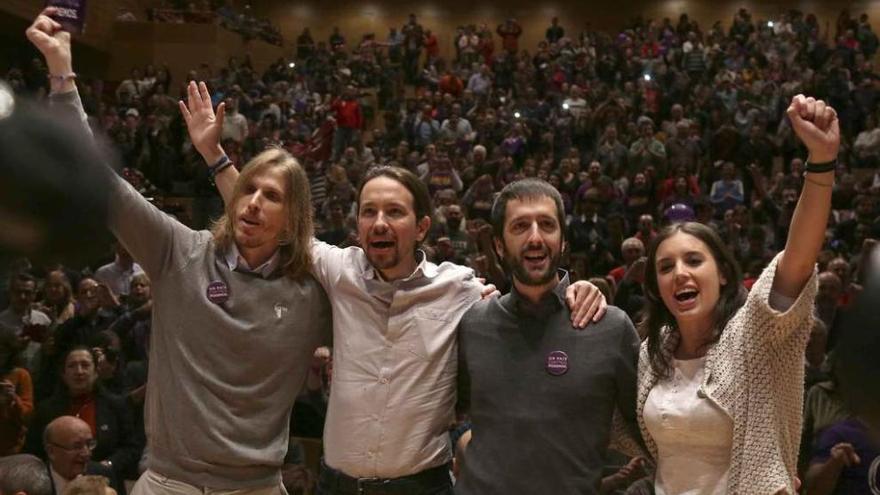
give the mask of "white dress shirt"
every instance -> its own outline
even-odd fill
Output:
[[[355,247],[342,249],[316,241],[312,247],[314,275],[328,292],[333,311],[333,378],[324,433],[324,452],[326,464],[353,477],[394,478],[413,474],[448,462],[451,458],[447,431],[454,418],[456,395],[457,358],[456,328],[464,312],[479,299],[483,286],[476,279],[471,269],[449,263],[436,265],[425,260],[420,251],[421,261],[410,277],[392,282],[384,281],[369,262],[363,250]]]

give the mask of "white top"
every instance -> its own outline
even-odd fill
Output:
[[[659,455],[655,483],[655,494],[660,495],[722,495],[726,493],[732,445],[733,423],[732,418],[716,404],[699,392],[704,376],[706,357],[696,359],[672,361],[672,377],[660,380],[649,393],[644,410],[644,419],[651,436],[657,443]]]
[[[102,266],[95,271],[94,277],[98,282],[106,284],[115,295],[129,295],[131,281],[135,274],[143,273],[143,270],[138,263],[133,262],[131,267],[126,267],[121,263],[117,257],[114,261]]]
[[[389,283],[380,277],[360,248],[342,249],[317,241],[312,244],[313,274],[328,293],[333,313],[333,378],[324,432],[324,454],[326,464],[353,477],[394,478],[413,474],[451,461],[447,427],[454,421],[457,366],[456,328],[464,312],[479,299],[482,288],[471,269],[448,263],[436,265],[425,260],[422,252],[420,264],[409,277]]]

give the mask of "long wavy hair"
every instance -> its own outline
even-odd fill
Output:
[[[286,192],[284,208],[287,214],[287,225],[279,236],[279,246],[282,270],[285,275],[295,279],[303,277],[310,271],[312,262],[310,247],[314,233],[310,188],[305,171],[293,156],[281,148],[270,148],[257,155],[245,165],[234,187],[232,197],[226,204],[224,215],[213,223],[211,230],[216,244],[222,249],[228,249],[235,240],[234,231],[236,213],[235,205],[244,193],[245,188],[255,177],[275,168],[283,169]]]
[[[677,321],[663,301],[659,288],[656,269],[656,259],[658,247],[666,240],[679,232],[693,236],[705,244],[716,262],[720,273],[728,282],[719,289],[719,299],[715,307],[712,338],[703,345],[708,346],[719,340],[725,326],[743,305],[746,299],[746,292],[742,284],[742,276],[740,268],[732,253],[712,228],[697,222],[683,222],[672,224],[662,229],[651,244],[647,254],[647,267],[644,286],[646,299],[646,304],[642,319],[639,323],[640,334],[646,336],[646,342],[650,363],[655,373],[663,377],[668,376],[671,368],[670,356],[664,352],[661,338],[663,327],[669,327],[677,332]]]

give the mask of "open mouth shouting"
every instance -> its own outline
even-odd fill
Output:
[[[693,287],[686,287],[677,290],[674,295],[676,301],[676,305],[679,311],[685,311],[691,309],[696,306],[697,300],[697,296],[699,295],[699,291]]]
[[[523,254],[523,259],[525,267],[529,270],[536,270],[545,268],[549,261],[549,250],[545,250],[538,252],[528,252]]]
[[[396,245],[396,242],[390,239],[383,239],[381,240],[373,240],[369,241],[368,245],[370,250],[377,253],[383,253],[392,251]]]

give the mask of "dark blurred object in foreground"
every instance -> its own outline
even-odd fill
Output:
[[[836,367],[840,384],[853,412],[863,418],[869,420],[874,427],[880,429],[880,310],[877,306],[880,302],[880,246],[875,246],[867,257],[867,265],[864,272],[864,290],[843,317],[839,329],[840,340],[837,345],[838,363]]]
[[[106,247],[109,234],[106,229],[108,174],[113,172],[103,163],[108,159],[97,151],[90,136],[83,135],[78,127],[65,124],[58,117],[23,100],[14,98],[9,88],[0,82],[0,263],[14,257],[25,256],[35,261],[61,261],[71,263],[93,259]]]

